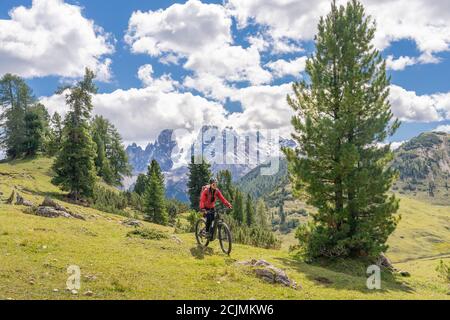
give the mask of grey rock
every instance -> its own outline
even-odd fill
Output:
[[[264,260],[259,260],[253,259],[249,261],[245,261],[237,262],[238,265],[248,266],[252,268],[253,272],[260,278],[265,281],[272,284],[280,284],[295,289],[299,288],[296,282],[288,277],[284,270],[276,267],[268,262]]]
[[[139,221],[134,219],[129,219],[122,221],[122,224],[126,226],[135,227],[139,227],[143,226],[142,222]]]
[[[14,204],[19,205],[21,205],[29,207],[32,207],[34,205],[31,201],[25,200],[18,192],[16,195],[16,203]]]
[[[393,265],[391,261],[389,260],[387,256],[382,253],[381,253],[376,264],[380,267],[384,267],[391,271],[396,271],[396,269]]]
[[[41,206],[46,207],[51,207],[59,211],[62,211],[69,212],[68,210],[60,205],[50,198],[46,196]]]
[[[56,209],[52,207],[47,207],[41,206],[37,208],[34,213],[39,216],[43,217],[52,218],[63,217],[70,218],[73,217],[69,214],[65,212],[57,210]]]

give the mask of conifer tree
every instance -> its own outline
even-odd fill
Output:
[[[92,196],[96,178],[95,160],[96,156],[96,147],[90,134],[90,128],[89,123],[91,112],[93,108],[92,101],[92,94],[96,93],[97,89],[93,81],[95,76],[91,70],[87,69],[83,79],[74,86],[69,88],[66,97],[66,102],[70,109],[66,116],[64,125],[62,146],[57,158],[53,166],[55,173],[53,183],[60,186],[64,191],[69,191],[69,195],[73,200],[77,200],[83,197],[88,197]]]
[[[306,71],[308,79],[293,85],[294,95],[288,97],[288,102],[296,114],[292,120],[295,131],[294,138],[300,147],[294,151],[285,149],[295,190],[306,190],[309,195],[309,203],[319,209],[311,228],[302,228],[298,233],[299,239],[307,241],[307,250],[310,256],[340,256],[377,255],[387,249],[386,240],[395,229],[397,220],[394,214],[398,208],[398,200],[388,192],[397,174],[387,167],[393,156],[389,146],[379,147],[400,125],[393,117],[388,99],[390,79],[386,76],[386,63],[372,44],[376,28],[371,18],[366,16],[364,8],[358,1],[352,0],[345,6],[338,7],[334,0],[328,16],[320,19],[316,41],[316,52],[307,62]]]
[[[189,171],[188,190],[191,206],[192,209],[197,210],[199,209],[199,203],[202,187],[208,184],[210,179],[212,175],[210,170],[210,166],[203,158],[201,164],[196,164],[193,156],[189,165]]]
[[[49,156],[53,156],[57,154],[61,146],[63,134],[63,125],[61,117],[59,113],[55,111],[50,121],[49,136],[49,140],[47,148],[47,153]]]
[[[250,195],[247,195],[246,208],[246,223],[249,227],[250,226],[254,225],[255,221],[255,211],[254,207],[253,200]]]
[[[259,199],[257,202],[256,209],[256,215],[255,221],[256,219],[256,224],[260,226],[261,228],[266,229],[269,227],[268,218],[269,217],[267,207],[263,199]]]
[[[147,220],[155,223],[163,225],[167,225],[168,221],[168,214],[165,205],[165,200],[164,177],[162,173],[159,165],[156,160],[152,160],[152,161],[148,169],[145,192],[144,191],[145,211],[144,213]]]
[[[147,175],[143,174],[139,174],[134,187],[134,192],[142,196],[144,194],[147,183]]]
[[[11,74],[5,74],[0,80],[0,124],[2,128],[0,131],[0,145],[6,149],[6,154],[8,158],[17,158],[23,156],[25,152],[26,140],[25,116],[28,108],[35,104],[36,100],[33,95],[32,91],[22,78]]]
[[[35,156],[38,152],[43,151],[47,143],[49,127],[48,123],[49,119],[48,113],[45,107],[41,104],[37,104],[33,106],[28,108],[25,113],[24,124],[25,122],[24,143],[23,150],[25,156]]]
[[[233,206],[232,217],[237,221],[239,225],[243,224],[246,220],[245,219],[245,211],[243,197],[242,193],[238,190],[237,190],[235,194],[235,196]]]
[[[126,176],[131,174],[130,166],[128,163],[128,158],[122,143],[122,139],[116,128],[110,122],[110,121],[101,116],[95,116],[92,122],[91,129],[93,139],[96,144],[97,156],[95,160],[98,175],[108,184],[115,186],[121,186],[122,176]]]

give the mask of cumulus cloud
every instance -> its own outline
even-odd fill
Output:
[[[391,70],[398,71],[404,70],[407,66],[415,65],[417,63],[417,59],[412,57],[404,56],[402,56],[397,59],[396,59],[391,55],[389,55],[386,60],[386,65],[387,69]]]
[[[287,103],[287,95],[292,93],[292,89],[291,84],[284,84],[277,86],[255,86],[244,88],[237,90],[230,99],[241,103],[243,109],[243,113],[234,113],[229,116],[229,121],[232,125],[245,131],[263,129],[278,129],[286,137],[291,131],[291,126],[290,122],[293,114],[293,111]]]
[[[145,88],[124,90],[117,90],[111,93],[97,94],[93,97],[94,113],[107,117],[118,129],[121,133],[125,142],[147,143],[155,139],[161,131],[168,128],[175,129],[181,129],[192,128],[204,123],[219,124],[224,122],[226,111],[221,105],[190,93],[168,92],[162,92],[158,87],[150,86]],[[55,95],[50,97],[43,97],[39,100],[48,108],[50,113],[57,111],[64,115],[68,110],[63,95]]]
[[[206,4],[196,0],[190,0],[183,4],[175,4],[164,10],[141,12],[134,12],[129,21],[129,25],[125,39],[134,53],[143,53],[160,58],[160,62],[167,63],[180,63],[184,57],[185,61],[183,67],[194,72],[194,78],[208,74],[232,82],[246,81],[256,85],[267,83],[272,80],[271,74],[260,66],[261,57],[257,45],[252,45],[246,48],[233,44],[231,28],[232,20],[224,6],[215,4]]]
[[[164,10],[160,10],[144,12],[138,11],[133,13],[130,19],[127,33],[125,39],[135,53],[146,53],[153,56],[158,56],[164,53],[170,52],[178,54],[186,55],[209,48],[216,48],[232,41],[230,29],[231,25],[231,19],[221,5],[203,3],[197,0],[190,0],[183,4],[175,4]]]
[[[84,18],[79,6],[67,4],[60,0],[33,0],[31,7],[20,6],[13,9],[9,12],[10,19],[0,20],[0,74],[11,72],[27,78],[54,75],[66,77],[78,77],[83,75],[85,66],[93,69],[97,74],[97,78],[107,82],[111,76],[110,66],[112,61],[107,56],[115,51],[110,36],[92,21]]]
[[[450,118],[450,93],[442,94],[441,93],[429,95],[418,95],[413,91],[408,91],[401,87],[392,84],[390,92],[390,99],[392,107],[392,110],[395,116],[404,121],[412,121],[425,122],[438,121]]]
[[[422,64],[428,61],[436,62],[435,53],[448,51],[450,46],[450,6],[447,0],[428,1],[424,0],[362,0],[368,14],[372,15],[377,21],[377,30],[374,42],[379,49],[384,49],[390,46],[393,42],[401,40],[413,40],[421,53]],[[237,19],[241,28],[254,24],[265,26],[266,39],[279,42],[283,39],[304,40],[312,40],[317,31],[317,26],[320,16],[326,15],[330,9],[330,1],[326,0],[311,1],[303,0],[227,0],[227,7]],[[347,0],[339,0],[337,4],[345,4]]]
[[[267,67],[272,70],[275,76],[280,78],[281,77],[288,75],[299,77],[301,72],[305,71],[307,58],[308,57],[304,56],[288,61],[281,59],[266,64]]]
[[[139,68],[137,76],[141,81],[144,87],[149,87],[151,86],[164,92],[169,92],[174,91],[176,87],[179,87],[179,83],[171,78],[170,74],[164,74],[160,77],[155,79],[153,75],[154,71],[153,70],[153,66],[150,64],[146,64]]]

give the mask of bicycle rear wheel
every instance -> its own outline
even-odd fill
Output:
[[[197,221],[195,229],[195,235],[198,245],[206,247],[209,243],[208,234],[207,235],[205,231],[206,236],[204,235],[202,235],[202,231],[205,230],[206,230],[206,220],[202,218]]]
[[[228,226],[226,224],[222,223],[218,226],[218,232],[220,245],[223,252],[228,255],[231,253],[232,247],[232,240],[231,233]]]

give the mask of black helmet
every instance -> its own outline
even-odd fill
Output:
[[[213,183],[217,184],[217,179],[213,177],[211,179],[210,177],[209,184],[215,184]]]

